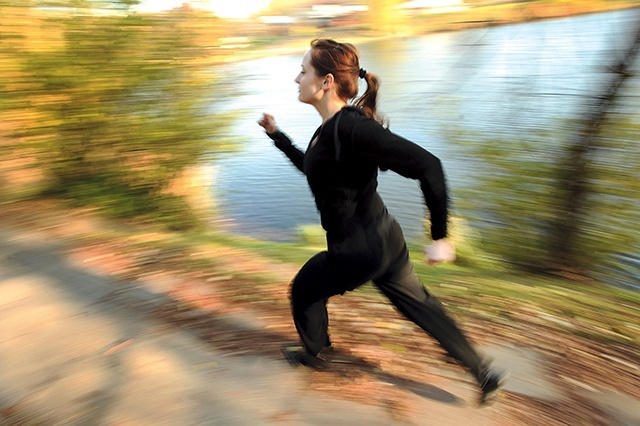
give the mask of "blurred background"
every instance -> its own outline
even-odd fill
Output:
[[[640,171],[640,91],[638,47],[640,12],[635,1],[379,0],[339,2],[295,0],[197,1],[97,1],[0,1],[0,97],[0,142],[4,150],[0,164],[0,195],[5,202],[51,196],[113,217],[155,222],[177,232],[207,225],[238,234],[276,242],[293,241],[319,220],[303,176],[274,148],[256,123],[263,111],[274,114],[281,128],[303,148],[320,121],[312,107],[297,103],[294,78],[311,39],[322,36],[356,43],[361,53],[361,65],[382,79],[380,108],[389,120],[391,130],[425,147],[443,160],[451,187],[454,217],[469,236],[467,242],[492,258],[532,271],[599,277],[618,286],[638,288],[640,235],[639,199]],[[389,172],[380,174],[381,193],[411,242],[424,242],[424,205],[417,185]]]
[[[442,424],[637,425],[640,394],[640,103],[640,4],[630,0],[365,0],[343,1],[279,0],[119,0],[0,0],[0,354],[0,424],[318,424],[321,410],[330,424]],[[457,262],[429,267],[420,247],[428,242],[424,203],[418,184],[388,171],[380,173],[380,193],[405,232],[416,272],[478,346],[512,374],[500,402],[488,410],[475,410],[476,387],[425,333],[403,318],[372,285],[329,302],[332,341],[350,360],[328,373],[292,371],[282,360],[281,345],[298,339],[289,307],[289,283],[303,262],[326,245],[306,179],[273,145],[257,123],[263,112],[271,113],[302,150],[321,121],[314,108],[298,102],[295,78],[311,39],[328,36],[358,46],[363,67],[381,79],[379,107],[393,130],[442,158],[451,191],[451,236],[457,247]],[[347,413],[319,403],[335,398]]]

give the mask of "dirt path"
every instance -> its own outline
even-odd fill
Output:
[[[473,415],[490,425],[633,424],[639,419],[630,408],[640,400],[639,357],[623,347],[608,347],[536,323],[534,314],[514,308],[510,321],[484,321],[462,324],[478,345],[512,371],[512,379],[499,404],[483,410],[475,410],[476,391],[470,379],[458,366],[451,364],[439,347],[421,331],[405,320],[383,299],[359,291],[332,299],[330,305],[332,339],[345,358],[357,361],[357,365],[338,365],[330,372],[308,372],[308,387],[322,394],[385,408],[402,424],[462,424]],[[203,341],[230,355],[258,355],[281,359],[280,350],[281,343],[297,341],[297,336],[291,322],[288,301],[288,282],[299,266],[277,263],[240,250],[212,244],[195,248],[175,243],[173,235],[107,221],[86,210],[70,210],[53,201],[2,204],[0,228],[59,245],[71,262],[99,275],[109,276],[123,283],[136,283],[152,291],[169,295],[172,302],[153,309],[152,315],[176,327],[192,331]]]

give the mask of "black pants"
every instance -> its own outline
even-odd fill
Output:
[[[342,261],[326,251],[317,254],[308,261],[294,278],[291,289],[292,312],[296,328],[308,352],[315,355],[331,344],[328,332],[328,323],[327,302],[330,297],[350,291],[371,280],[389,299],[401,313],[435,338],[448,353],[452,357],[477,376],[481,373],[482,360],[452,319],[447,314],[438,300],[426,291],[413,269],[401,230],[393,218],[388,217],[394,222],[391,228],[395,243],[385,251],[394,253],[382,267],[376,271],[357,270],[359,265]]]

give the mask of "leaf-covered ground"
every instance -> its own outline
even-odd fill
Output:
[[[87,210],[70,210],[54,200],[2,204],[0,215],[0,228],[38,235],[44,242],[63,245],[70,260],[98,274],[112,276],[117,282],[159,287],[170,296],[170,302],[148,313],[174,326],[194,332],[204,341],[231,355],[256,355],[281,359],[281,344],[297,341],[289,310],[288,283],[300,265],[263,257],[253,250],[202,238],[196,241],[152,228],[107,221]],[[517,347],[536,354],[544,361],[544,375],[557,391],[558,397],[552,400],[528,397],[516,392],[505,391],[497,404],[488,409],[500,424],[577,424],[606,425],[620,422],[585,394],[613,391],[636,400],[640,397],[640,308],[637,297],[606,291],[594,284],[539,286],[522,284],[538,278],[517,276],[511,283],[508,272],[489,277],[463,269],[455,273],[423,278],[446,305],[473,341],[481,347],[499,345]],[[371,287],[367,287],[330,300],[331,335],[338,352],[329,372],[307,372],[309,388],[337,397],[386,407],[401,421],[409,423],[421,418],[420,401],[424,398],[446,404],[471,403],[476,394],[470,377],[448,359],[438,345],[415,326],[402,318],[386,300]],[[453,381],[462,394],[453,394],[443,390]]]

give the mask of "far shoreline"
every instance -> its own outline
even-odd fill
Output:
[[[370,30],[364,30],[358,31],[351,27],[336,27],[323,31],[317,31],[307,36],[283,36],[285,39],[263,48],[249,47],[219,60],[213,60],[210,65],[218,66],[230,63],[244,62],[259,59],[270,56],[287,55],[298,53],[302,53],[308,49],[310,41],[316,38],[324,37],[359,45],[381,40],[396,39],[425,36],[431,34],[462,31],[474,29],[508,25],[514,25],[547,20],[558,19],[625,10],[640,9],[640,5],[619,3],[606,5],[606,7],[598,7],[587,2],[587,5],[582,5],[577,9],[568,5],[563,9],[553,5],[549,5],[536,11],[535,15],[528,13],[524,6],[517,14],[510,10],[503,11],[503,16],[508,14],[509,19],[485,18],[490,11],[495,12],[495,8],[486,7],[474,8],[463,14],[451,14],[445,18],[465,17],[473,14],[479,19],[469,20],[442,20],[427,29],[415,30],[407,29],[416,27],[411,25],[404,25],[405,30],[384,34],[374,33]],[[419,17],[426,20],[431,17]]]

